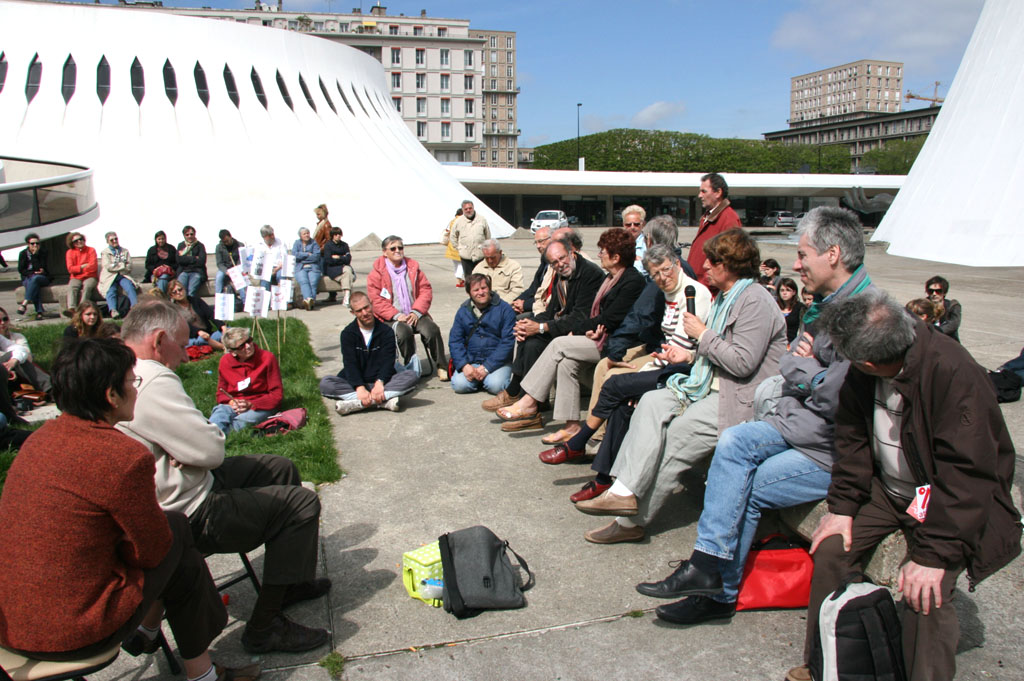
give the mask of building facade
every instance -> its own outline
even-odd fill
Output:
[[[516,53],[516,33],[507,31],[491,31],[472,29],[471,34],[484,42],[482,47],[484,72],[482,76],[483,110],[482,129],[482,145],[473,159],[473,165],[492,167],[514,168],[518,166],[518,144],[517,101],[518,97]]]
[[[798,76],[791,79],[791,107],[789,123],[791,127],[806,123],[813,124],[824,118],[872,113],[893,113],[901,111],[903,70],[902,62],[871,60],[860,60],[854,62]]]
[[[416,138],[442,163],[458,163],[515,168],[518,132],[516,105],[516,37],[514,32],[471,30],[469,20],[429,17],[424,9],[418,16],[388,15],[386,6],[374,5],[365,13],[356,7],[348,14],[284,11],[281,6],[256,1],[254,9],[164,8],[159,0],[132,2],[120,0],[121,6],[195,16],[305,33],[358,48],[381,62],[387,74],[392,103]]]

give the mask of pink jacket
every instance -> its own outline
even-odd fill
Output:
[[[394,306],[394,294],[392,281],[386,266],[387,258],[382,255],[374,262],[371,270],[367,277],[367,290],[375,316],[382,321],[389,322],[402,312]],[[428,315],[432,299],[432,287],[416,261],[406,257],[407,273],[410,284],[410,296],[413,302],[412,308],[423,316]],[[382,296],[382,290],[388,292]]]

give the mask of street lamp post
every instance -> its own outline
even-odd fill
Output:
[[[580,111],[583,103],[577,103],[577,158],[578,170],[580,163]]]

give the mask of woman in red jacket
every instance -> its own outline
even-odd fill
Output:
[[[213,666],[206,649],[226,625],[227,614],[201,554],[195,548],[187,518],[182,513],[163,513],[156,499],[154,458],[146,447],[113,428],[115,423],[132,420],[137,396],[134,352],[117,339],[86,339],[65,345],[52,365],[53,395],[62,415],[47,423],[28,439],[10,468],[0,503],[0,577],[0,643],[34,658],[55,660],[87,657],[121,643],[132,654],[156,652],[161,615],[165,610],[190,680],[256,678],[259,669],[229,670]]]
[[[85,238],[81,233],[73,232],[66,237],[66,244],[68,248],[65,255],[67,269],[70,276],[67,303],[65,314],[69,315],[78,306],[79,302],[91,300],[94,292],[98,285],[98,272],[97,255],[95,249],[86,245]]]
[[[225,352],[220,361],[217,398],[218,405],[214,407],[209,420],[227,434],[262,422],[278,411],[283,400],[283,388],[279,365],[275,355],[256,346],[248,330],[243,327],[229,327],[224,334],[223,341]]]

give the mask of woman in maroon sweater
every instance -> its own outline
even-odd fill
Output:
[[[25,443],[9,471],[0,504],[0,643],[38,659],[69,659],[95,654],[122,641],[130,653],[154,652],[164,606],[190,679],[256,678],[259,669],[233,670],[213,667],[206,649],[226,625],[226,612],[201,555],[195,549],[187,519],[181,514],[164,513],[158,505],[154,485],[155,464],[150,450],[114,429],[115,422],[132,420],[137,394],[133,352],[117,339],[87,339],[66,344],[52,365],[53,396],[63,415],[39,428]]]

